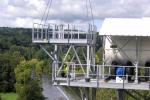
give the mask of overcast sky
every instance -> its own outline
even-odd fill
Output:
[[[17,27],[32,27],[32,23],[36,22],[40,22],[41,19],[45,9],[48,2],[48,0],[0,0],[0,26]],[[101,24],[104,18],[109,17],[149,17],[150,15],[150,0],[91,0],[92,4],[93,12],[96,25]],[[48,19],[52,21],[48,21],[50,22],[57,22],[62,23],[60,22],[67,23],[74,23],[72,22],[79,23],[85,23],[90,21],[91,19],[91,14],[89,9],[88,14],[89,17],[87,17],[86,0],[53,0],[51,9],[50,10]]]

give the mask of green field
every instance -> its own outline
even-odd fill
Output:
[[[0,93],[0,95],[2,99],[3,100],[17,100],[17,96],[19,96],[15,93],[11,93],[13,92],[9,93]]]

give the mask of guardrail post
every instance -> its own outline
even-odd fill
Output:
[[[32,41],[34,41],[34,36],[35,38],[34,34],[35,34],[34,28],[34,24],[33,23],[32,34]]]
[[[70,66],[69,68],[70,64],[68,62],[67,66],[67,70],[68,68],[67,73],[67,83],[69,87],[70,85],[70,76],[71,78],[70,73]]]
[[[45,39],[48,40],[47,36],[48,38],[48,26],[45,25],[46,28],[44,28],[45,30]]]
[[[89,74],[90,66],[90,47],[91,46],[87,45],[87,76],[85,77],[89,78]]]
[[[41,23],[41,28],[40,35],[40,39],[43,39],[43,25]]]
[[[99,71],[100,67],[99,69],[100,66],[97,66],[97,87],[99,87],[99,73],[100,75]]]
[[[39,38],[39,31],[40,25],[38,25],[37,30],[37,41]]]
[[[138,64],[135,64],[135,81],[133,82],[138,83]]]
[[[139,45],[138,47],[139,43],[139,40],[137,36],[136,39],[136,57],[135,68],[136,66],[135,71],[135,81],[133,82],[138,83],[138,67],[139,61],[138,63],[139,59]]]

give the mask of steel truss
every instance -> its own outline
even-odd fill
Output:
[[[135,78],[134,82],[128,82],[126,81],[129,75],[124,75],[123,82],[124,83],[116,83],[115,80],[106,80],[106,78],[110,76],[115,76],[116,78],[116,75],[111,75],[110,70],[112,68],[117,66],[112,65],[108,65],[106,62],[110,60],[111,62],[111,59],[105,58],[106,52],[108,50],[113,50],[111,49],[105,49],[105,43],[106,39],[108,39],[110,43],[116,43],[116,41],[111,39],[110,40],[110,36],[103,36],[102,40],[103,42],[103,60],[102,65],[95,65],[95,52],[96,36],[96,32],[92,26],[88,24],[89,28],[88,29],[82,30],[78,27],[67,25],[67,27],[64,26],[66,25],[55,25],[51,24],[53,25],[47,25],[48,27],[41,25],[35,28],[34,26],[32,36],[33,43],[37,43],[41,44],[41,47],[48,55],[53,61],[52,68],[52,76],[53,84],[56,85],[74,86],[81,87],[85,87],[104,88],[125,89],[133,89],[146,90],[150,90],[150,82],[140,82],[139,84],[138,77],[146,77],[150,79],[150,75],[146,76],[139,76],[138,74],[138,70],[142,68],[149,70],[150,70],[150,68],[148,67],[140,67],[139,62],[139,48],[138,44],[140,43],[140,38],[138,37],[135,38],[136,42],[136,50],[135,48],[136,55],[134,60],[130,60],[133,64],[135,66],[126,66],[122,65],[123,68],[135,68],[135,75],[134,73]],[[124,47],[131,42],[130,38],[125,41],[123,45],[116,48],[113,48],[117,51],[113,54],[117,55],[120,51],[121,52],[129,59],[131,59],[126,53],[125,51],[130,49],[125,49]],[[43,43],[49,43],[54,45],[54,50],[52,54],[47,51],[42,44]],[[64,65],[67,65],[67,71],[65,77],[62,77],[61,74],[64,70]],[[64,49],[62,51],[62,48],[66,48]],[[143,50],[146,51],[150,51],[148,50]],[[63,59],[62,57],[63,54]]]

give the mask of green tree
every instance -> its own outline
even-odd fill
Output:
[[[102,58],[103,54],[102,56],[103,49],[101,48],[99,48],[96,53],[95,57],[96,59],[96,64],[102,64]]]
[[[30,83],[24,85],[24,86],[21,90],[19,94],[20,95],[18,99],[19,100],[44,100],[45,99],[43,95],[42,94],[42,88],[40,88],[38,82],[31,80],[33,81],[28,82]]]
[[[16,81],[16,91],[19,95],[19,98],[23,98],[20,100],[43,100],[44,98],[42,94],[42,91],[39,84],[37,83],[40,81],[38,81],[42,73],[43,61],[40,61],[36,59],[33,59],[29,61],[23,61],[18,65],[17,66],[15,69]]]
[[[13,54],[6,53],[4,54],[0,54],[0,91],[3,92],[10,92],[16,90],[14,89],[15,79],[15,75],[14,71],[15,65],[16,67],[18,63],[19,65],[20,60],[24,59],[18,55],[20,54],[17,53]]]

